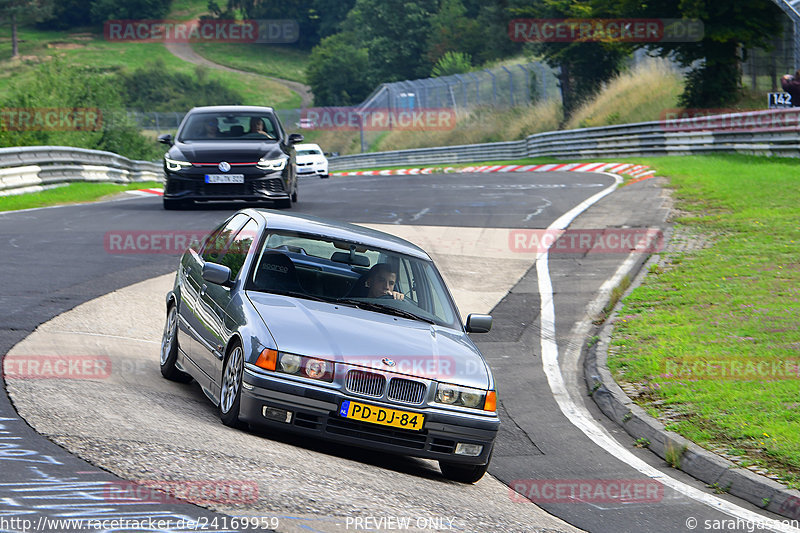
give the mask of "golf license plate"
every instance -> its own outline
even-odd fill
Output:
[[[416,413],[374,406],[346,400],[342,402],[339,413],[343,417],[353,420],[358,420],[376,424],[412,430],[422,430],[424,421],[424,415]]]
[[[239,184],[244,183],[244,174],[205,174],[205,183],[235,184]]]

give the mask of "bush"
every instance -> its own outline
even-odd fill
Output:
[[[470,71],[472,66],[470,57],[467,53],[448,51],[437,61],[432,70],[431,76],[436,77],[440,77],[463,73]]]
[[[94,0],[91,4],[90,10],[92,22],[98,24],[102,24],[108,20],[143,19],[162,19],[169,13],[171,6],[172,0]]]
[[[57,59],[39,65],[35,76],[28,81],[18,83],[13,86],[8,97],[0,103],[1,108],[51,109],[98,108],[104,117],[98,128],[79,131],[59,131],[43,130],[13,131],[13,126],[0,125],[0,146],[27,146],[48,145],[69,146],[110,151],[134,159],[157,159],[163,153],[154,142],[141,135],[137,126],[124,114],[124,102],[113,76],[88,67],[70,66]]]
[[[358,103],[368,96],[373,87],[370,75],[370,64],[366,48],[356,46],[354,36],[344,33],[325,38],[312,50],[307,71],[307,81],[314,94],[314,105],[319,106],[349,105]]]
[[[208,79],[206,67],[196,67],[194,77],[188,74],[170,71],[162,60],[159,60],[131,71],[124,71],[118,74],[119,84],[122,89],[122,97],[127,108],[149,111],[175,111],[205,105],[240,105],[244,98],[237,92],[222,85],[219,81]]]

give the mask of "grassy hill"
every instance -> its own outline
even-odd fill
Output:
[[[0,99],[7,93],[12,83],[32,77],[34,68],[38,64],[58,56],[62,57],[68,64],[92,66],[110,72],[127,69],[133,70],[158,60],[162,61],[170,72],[179,72],[196,77],[196,66],[181,60],[172,55],[162,43],[127,43],[106,41],[97,29],[87,29],[83,31],[46,31],[25,27],[19,28],[20,44],[20,57],[11,60],[10,28],[3,25],[0,29]],[[282,109],[299,107],[300,97],[281,84],[254,74],[218,71],[208,68],[207,77],[241,93],[245,104],[256,105],[267,105]]]

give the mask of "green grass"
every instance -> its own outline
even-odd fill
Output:
[[[681,415],[670,428],[700,444],[732,447],[744,451],[744,459],[774,469],[791,487],[800,485],[800,377],[776,373],[742,379],[718,379],[716,366],[705,374],[684,366],[678,376],[666,370],[704,360],[730,366],[756,362],[798,361],[800,353],[800,213],[799,160],[741,156],[695,156],[636,160],[659,170],[658,174],[669,177],[679,215],[675,222],[679,235],[704,235],[709,244],[703,249],[665,255],[659,269],[652,269],[642,284],[625,299],[611,340],[616,350],[608,364],[619,380],[650,384],[650,399],[662,400],[665,407]]]
[[[226,43],[193,43],[192,47],[195,52],[213,62],[233,68],[261,75],[305,83],[305,71],[310,53],[290,45],[248,44]],[[207,0],[175,0],[172,5],[172,11],[170,15],[172,19],[186,20],[209,14]],[[299,102],[295,107],[300,107]]]
[[[78,182],[34,193],[6,196],[0,196],[0,212],[67,204],[89,202],[109,197],[127,190],[135,190],[164,186],[159,182],[141,182],[126,184],[102,183],[92,183]]]
[[[305,74],[310,52],[288,45],[213,43],[198,43],[191,46],[199,54],[213,62],[237,69],[256,73],[265,76],[274,77],[302,83],[306,83]]]
[[[175,20],[190,20],[200,15],[207,14],[208,12],[208,0],[173,0],[171,7],[171,12],[168,18]]]
[[[8,92],[11,84],[34,75],[33,70],[36,64],[56,55],[62,56],[69,64],[90,66],[111,71],[123,68],[134,69],[160,59],[171,70],[195,76],[196,67],[173,56],[162,43],[131,43],[106,41],[101,33],[81,32],[47,32],[26,27],[20,28],[20,59],[10,60],[10,29],[6,26],[0,26],[0,98]],[[218,80],[224,85],[239,92],[247,105],[266,105],[281,109],[300,108],[300,96],[282,85],[254,74],[239,74],[208,69],[208,78]],[[175,109],[181,113],[187,110]]]

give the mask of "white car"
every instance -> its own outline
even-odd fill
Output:
[[[322,150],[317,144],[306,143],[295,145],[296,153],[296,157],[297,175],[317,175],[321,178],[329,178],[328,165],[328,161]]]

